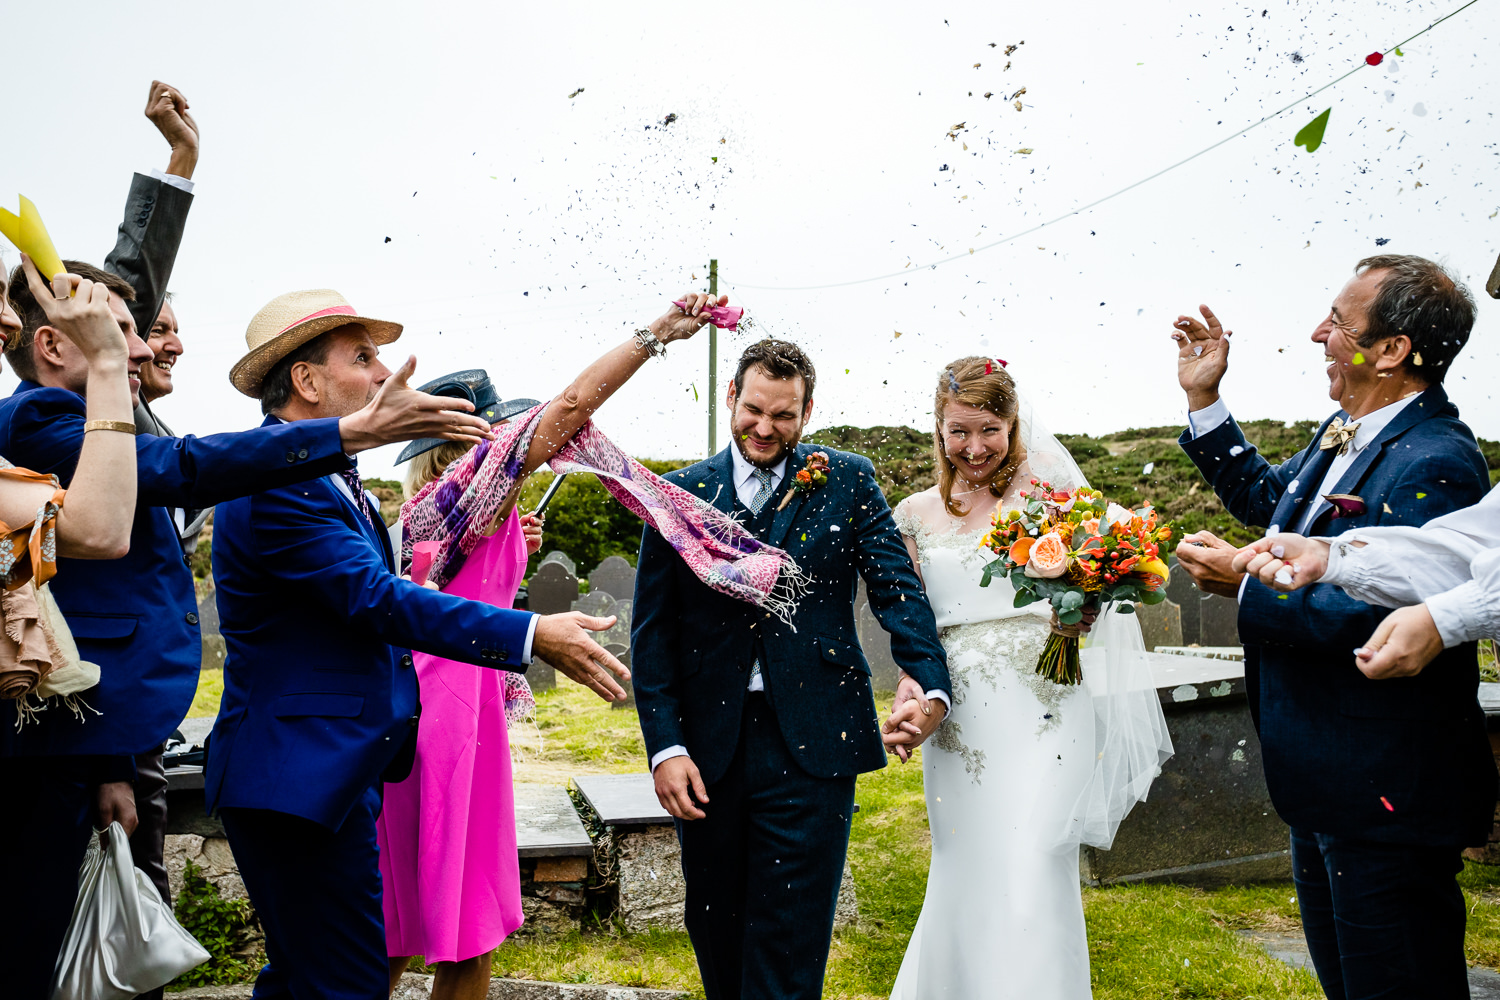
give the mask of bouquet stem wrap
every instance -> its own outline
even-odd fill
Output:
[[[554,473],[592,472],[616,500],[655,528],[701,580],[714,589],[765,609],[790,625],[798,601],[809,580],[787,552],[758,540],[728,515],[676,485],[656,475],[624,453],[589,420],[558,452],[548,464]],[[542,404],[497,429],[497,439],[479,443],[402,506],[403,537],[402,567],[410,566],[416,543],[436,542],[429,578],[441,588],[451,581],[484,536],[484,532],[518,489],[526,454],[547,404]]]

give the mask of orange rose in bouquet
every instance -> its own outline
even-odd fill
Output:
[[[1101,609],[1117,604],[1120,613],[1134,613],[1134,603],[1156,604],[1165,599],[1166,561],[1175,532],[1171,524],[1162,522],[1149,504],[1135,510],[1104,499],[1101,493],[1085,488],[1068,492],[1034,480],[1022,507],[1005,512],[998,507],[981,545],[997,555],[985,568],[981,586],[987,586],[994,576],[1008,577],[1016,591],[1015,606],[1020,608],[1044,599],[1050,602],[1061,624],[1081,622],[1086,606]],[[1078,637],[1050,636],[1036,671],[1058,684],[1077,684],[1082,680]]]

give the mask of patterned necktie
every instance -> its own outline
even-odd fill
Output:
[[[758,515],[773,493],[772,482],[772,472],[767,469],[757,468],[753,470],[753,475],[759,484],[755,494],[747,505],[751,512]]]
[[[356,506],[369,524],[373,529],[374,523],[362,482],[361,478],[355,469],[343,470],[340,474],[348,485]]]

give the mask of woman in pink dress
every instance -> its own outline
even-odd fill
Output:
[[[522,675],[414,652],[422,706],[414,767],[405,781],[385,785],[384,808],[378,823],[384,910],[392,989],[414,955],[437,967],[431,996],[436,1000],[478,999],[487,996],[493,950],[523,923],[507,718],[517,718],[533,705]],[[444,592],[509,608],[524,575],[528,555],[541,547],[541,521],[515,511],[514,500],[525,477],[552,458],[608,397],[666,343],[688,337],[708,321],[707,306],[714,304],[706,295],[690,293],[658,320],[590,365],[547,408],[528,452],[510,504],[501,508],[487,538],[467,558]],[[485,372],[471,369],[423,385],[422,391],[470,399],[478,413],[497,424],[536,405],[532,399],[501,403]],[[415,459],[404,484],[408,499],[441,475],[467,448],[434,439],[412,442],[397,460]]]

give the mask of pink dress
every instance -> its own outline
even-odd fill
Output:
[[[422,706],[414,768],[407,780],[385,786],[384,808],[377,825],[388,953],[392,956],[423,956],[428,963],[464,960],[491,951],[522,924],[522,914],[510,751],[506,726],[503,671],[414,652]],[[527,555],[518,515],[513,511],[498,532],[482,541],[444,592],[502,607],[511,607],[524,573]]]

